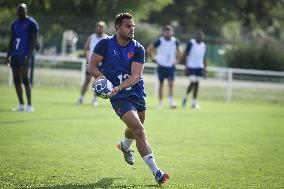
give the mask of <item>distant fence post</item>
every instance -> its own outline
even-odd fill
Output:
[[[81,62],[81,86],[84,84],[86,75],[87,63],[86,59],[83,59]]]
[[[11,87],[13,82],[13,75],[11,67],[9,69],[8,85],[10,87]]]
[[[232,88],[233,80],[233,69],[228,69],[228,79],[227,94],[227,100],[229,103],[232,99],[232,90],[233,86]]]
[[[154,92],[153,90],[154,94],[154,97],[157,97],[159,92],[159,85],[158,76],[157,69],[155,69],[154,72],[155,77],[154,86]]]

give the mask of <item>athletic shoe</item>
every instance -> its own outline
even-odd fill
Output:
[[[156,173],[155,178],[159,185],[166,183],[165,182],[169,180],[169,174],[167,173],[163,173],[162,171],[158,170]]]
[[[133,152],[135,151],[130,150],[130,149],[126,151],[126,150],[123,149],[122,144],[122,140],[118,145],[117,143],[117,148],[122,151],[122,152],[124,156],[125,161],[130,165],[133,165],[134,163]]]
[[[34,110],[32,106],[28,105],[27,104],[25,111],[28,112],[33,112]]]
[[[76,103],[77,105],[81,105],[83,103],[83,99],[79,98]]]
[[[185,107],[187,102],[187,99],[185,97],[182,102],[182,107]]]
[[[96,107],[98,106],[98,102],[95,100],[93,100],[92,103],[93,106]]]
[[[196,109],[196,110],[200,109],[200,106],[197,104],[192,104],[191,107],[192,109]]]
[[[12,109],[12,111],[21,111],[21,112],[25,110],[25,106],[22,104],[19,105],[15,108]]]
[[[177,107],[177,106],[175,102],[172,103],[172,105],[171,103],[169,107],[172,109],[178,108]]]
[[[158,109],[162,109],[163,107],[163,103],[161,102],[159,102],[158,107]]]

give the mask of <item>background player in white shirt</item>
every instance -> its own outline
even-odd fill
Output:
[[[174,108],[177,106],[176,105],[173,101],[173,86],[175,74],[175,64],[179,62],[181,55],[181,53],[179,49],[179,44],[176,38],[174,36],[173,38],[174,31],[172,26],[168,25],[167,24],[164,28],[163,32],[163,36],[158,39],[146,49],[153,61],[154,62],[158,64],[157,73],[158,71],[159,83],[159,108],[162,108],[163,90],[163,83],[164,79],[168,79],[169,93],[169,104],[170,108]],[[153,52],[155,48],[156,50],[156,57],[155,57]]]
[[[106,26],[105,22],[101,21],[99,21],[96,26],[96,32],[90,35],[86,41],[84,47],[84,53],[87,60],[88,63],[89,61],[95,46],[100,40],[107,37],[106,32]],[[77,104],[82,104],[84,99],[85,94],[87,90],[89,84],[92,79],[92,77],[86,70],[85,80],[81,88],[80,94],[80,98],[78,99]],[[94,95],[92,102],[93,105],[96,106],[98,105],[97,101],[97,97]]]
[[[186,62],[185,75],[190,77],[190,84],[187,89],[186,94],[183,99],[182,106],[185,107],[187,102],[188,96],[191,90],[193,90],[193,97],[191,107],[194,108],[198,108],[197,101],[197,97],[199,85],[199,82],[202,77],[206,77],[206,46],[204,42],[205,36],[203,32],[199,31],[196,35],[196,39],[191,39],[188,41],[186,49],[183,55],[183,60],[186,56]]]

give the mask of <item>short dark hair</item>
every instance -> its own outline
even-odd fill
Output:
[[[22,9],[24,9],[24,11],[27,11],[27,5],[25,3],[21,3],[17,6],[17,10]]]
[[[122,23],[123,19],[133,19],[133,16],[129,13],[122,12],[124,13],[121,13],[116,16],[115,23],[115,28]]]
[[[164,30],[169,30],[173,31],[174,30],[172,26],[171,25],[167,25],[163,27],[165,28],[162,30],[166,31]]]

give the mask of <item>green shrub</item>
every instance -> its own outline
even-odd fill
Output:
[[[256,42],[246,43],[245,41],[245,43],[238,45],[231,49],[227,51],[225,55],[225,59],[227,66],[235,68],[253,69],[264,70],[284,71],[284,50],[280,45],[275,42]]]
[[[142,45],[146,48],[149,44],[154,42],[157,38],[160,34],[161,36],[162,29],[154,25],[152,25],[145,23],[138,23],[135,27],[135,39],[142,43]]]

